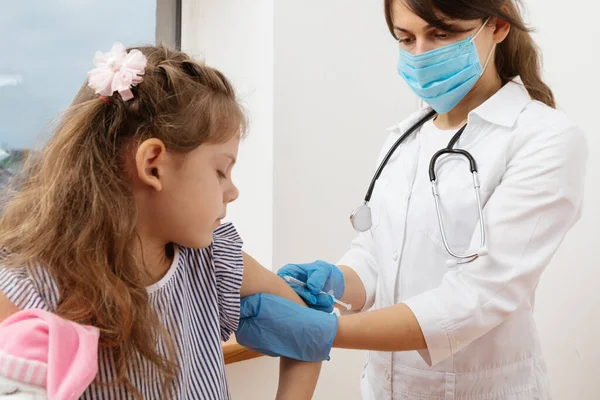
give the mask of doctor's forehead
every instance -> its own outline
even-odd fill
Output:
[[[466,32],[476,27],[481,22],[478,20],[463,20],[450,18],[438,11],[434,10],[430,10],[429,14],[436,17],[437,21],[427,21],[420,16],[403,0],[395,0],[391,2],[391,14],[395,33],[410,33],[414,34],[426,32],[435,29],[449,30],[457,32]]]

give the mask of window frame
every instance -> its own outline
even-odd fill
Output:
[[[157,0],[156,7],[156,44],[163,44],[181,51],[181,44],[182,26],[181,22],[182,18],[182,0]]]

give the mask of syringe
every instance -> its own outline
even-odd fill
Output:
[[[333,294],[333,290],[331,290],[327,293],[322,291],[319,293],[322,294],[330,295],[335,303],[345,308],[349,311],[351,310],[352,306],[349,304],[343,302],[335,298]],[[283,279],[290,283],[303,287],[307,288],[308,287],[306,283],[299,280],[293,277],[289,276],[283,276]]]

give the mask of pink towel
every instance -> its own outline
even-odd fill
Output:
[[[77,324],[41,310],[25,310],[16,313],[0,323],[0,397],[3,393],[3,388],[23,393],[30,391],[34,393],[45,393],[45,396],[32,398],[47,398],[51,400],[67,400],[79,398],[95,378],[98,367],[98,346],[99,332],[97,328]]]

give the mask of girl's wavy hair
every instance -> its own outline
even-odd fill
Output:
[[[205,143],[220,143],[245,132],[245,115],[228,80],[218,71],[192,59],[184,53],[162,46],[137,48],[147,57],[148,63],[142,83],[132,89],[135,98],[126,102],[118,94],[100,99],[86,84],[81,88],[72,105],[58,120],[55,131],[39,156],[35,157],[22,173],[23,178],[6,203],[0,222],[0,249],[5,249],[11,255],[2,262],[7,267],[21,267],[25,265],[39,265],[49,272],[57,284],[59,297],[56,313],[69,320],[98,327],[101,331],[100,346],[116,366],[117,381],[139,396],[139,392],[127,378],[128,363],[135,356],[144,358],[160,371],[166,385],[174,379],[177,373],[172,344],[166,354],[159,351],[160,343],[170,342],[156,312],[150,306],[148,293],[143,284],[144,267],[134,255],[137,213],[125,167],[126,147],[150,138],[159,138],[169,151],[186,153]]]

